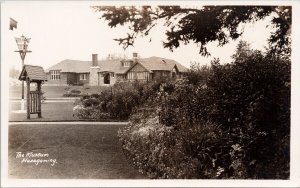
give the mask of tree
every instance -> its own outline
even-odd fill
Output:
[[[16,69],[14,68],[16,67],[12,67],[9,71],[9,77],[12,78],[16,78],[17,79],[19,77],[20,71]]]
[[[285,179],[289,177],[290,126],[291,68],[291,63],[289,59],[285,59],[269,53],[251,49],[246,42],[240,41],[230,64],[221,64],[216,60],[211,67],[211,73],[207,83],[210,93],[205,96],[206,107],[208,116],[211,121],[221,126],[225,130],[229,131],[229,135],[227,143],[238,143],[244,152],[243,157],[237,157],[234,155],[233,161],[237,162],[239,159],[241,163],[237,166],[235,166],[236,172],[242,172],[245,166],[244,175],[250,178],[268,178],[279,177]],[[267,161],[273,161],[269,164]]]
[[[247,57],[249,57],[251,53],[250,44],[245,41],[241,40],[241,42],[240,40],[237,46],[237,50],[236,48],[235,54],[232,55],[232,59],[236,61],[239,61],[239,59],[243,59],[242,60]]]
[[[105,58],[108,60],[124,60],[129,58],[127,56],[123,54],[114,53],[112,54],[107,54],[109,55]]]
[[[149,35],[149,31],[162,21],[168,28],[166,32],[167,40],[163,42],[163,46],[172,50],[180,46],[180,43],[186,44],[193,42],[199,45],[200,49],[200,54],[205,56],[210,55],[206,47],[209,42],[218,41],[218,45],[222,46],[228,43],[230,39],[234,40],[240,37],[243,32],[238,29],[239,25],[243,23],[253,23],[268,16],[272,16],[271,25],[275,28],[275,32],[270,34],[269,43],[273,51],[278,53],[285,52],[290,52],[290,46],[291,20],[292,10],[291,6],[204,6],[200,8],[185,8],[178,6],[160,6],[156,7],[146,6],[139,7],[131,6],[127,7],[123,6],[118,7],[114,6],[93,6],[92,8],[97,12],[102,12],[101,18],[107,20],[110,27],[115,27],[119,25],[128,25],[130,30],[126,37],[115,39],[121,45],[125,48],[133,45],[136,38]]]

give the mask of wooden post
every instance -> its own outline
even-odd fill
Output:
[[[38,118],[41,118],[42,117],[41,112],[41,81],[38,81],[37,84],[38,98],[38,102],[37,100],[38,104],[37,106],[38,110]]]
[[[27,77],[26,81],[27,85],[27,119],[30,119],[30,108],[31,104],[30,99],[30,81],[28,77]]]

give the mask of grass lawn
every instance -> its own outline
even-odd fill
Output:
[[[9,104],[9,121],[62,121],[108,121],[112,122],[120,120],[111,119],[107,119],[103,120],[99,119],[98,120],[84,119],[80,119],[76,117],[73,116],[73,107],[75,106],[74,102],[70,100],[67,102],[62,100],[58,100],[54,101],[48,100],[47,99],[45,103],[42,103],[42,118],[38,118],[36,114],[31,114],[31,119],[27,119],[27,114],[25,113],[16,113],[15,111],[21,110],[21,106],[20,101],[10,101]]]
[[[31,115],[32,119],[29,120],[31,121],[70,121],[79,120],[78,118],[74,117],[73,116],[73,112],[74,102],[61,102],[57,101],[59,102],[50,102],[42,103],[42,118],[37,118],[36,114]],[[20,110],[21,106],[19,101],[10,101],[9,110],[9,121],[28,121],[27,118],[26,113],[13,113],[13,111]]]
[[[80,179],[141,179],[146,178],[135,169],[128,164],[122,152],[121,146],[117,137],[117,130],[123,125],[80,125],[76,124],[64,125],[58,123],[54,125],[9,125],[9,177],[14,178],[49,179],[71,179],[75,178]],[[22,152],[25,154],[29,152],[49,154],[49,158],[56,159],[57,163],[53,166],[47,163],[37,165],[30,163],[21,163],[21,159],[16,157],[16,152]]]
[[[66,91],[67,90],[77,89],[81,91],[84,94],[89,94],[98,93],[107,88],[106,86],[58,86],[42,85],[42,90],[46,93],[43,95],[47,98],[61,98]],[[21,98],[21,86],[10,86],[9,89],[9,97],[12,98]],[[35,86],[31,86],[31,90],[34,90]],[[27,91],[25,86],[25,98],[26,96],[26,91]]]

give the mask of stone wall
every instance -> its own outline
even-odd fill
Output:
[[[99,85],[98,71],[100,70],[100,67],[98,66],[94,67],[90,67],[89,83],[90,86],[95,86]]]

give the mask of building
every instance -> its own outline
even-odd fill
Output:
[[[88,85],[92,86],[99,85],[113,85],[117,80],[124,81],[140,80],[141,81],[149,81],[160,77],[181,78],[186,73],[188,69],[174,60],[157,57],[143,58],[138,58],[137,53],[133,53],[133,58],[128,60],[102,60],[98,61],[98,57],[96,53],[92,55],[92,61],[84,61],[72,60],[66,59],[51,67],[46,70],[48,82],[47,84],[56,85]]]

